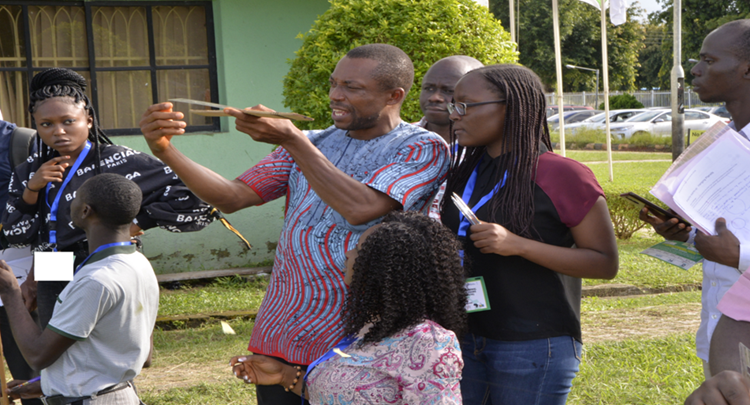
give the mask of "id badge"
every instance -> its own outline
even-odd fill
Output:
[[[35,281],[72,281],[74,274],[74,262],[75,258],[73,252],[34,252],[34,271]]]
[[[465,287],[468,293],[466,309],[467,313],[471,313],[476,312],[490,310],[490,304],[488,298],[487,292],[483,277],[479,276],[466,279]]]

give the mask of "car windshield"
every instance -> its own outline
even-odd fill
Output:
[[[591,123],[599,123],[604,122],[605,118],[605,113],[600,113],[584,120],[584,122]]]
[[[646,122],[664,113],[664,111],[660,111],[656,110],[658,111],[651,111],[645,112],[641,114],[636,115],[627,120],[627,122]]]

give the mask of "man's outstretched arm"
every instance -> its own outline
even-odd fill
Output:
[[[289,153],[299,167],[312,188],[323,201],[340,214],[352,225],[364,224],[380,217],[392,210],[400,208],[401,204],[389,196],[358,181],[340,170],[323,155],[302,132],[289,121],[254,117],[232,108],[224,110],[236,118],[236,128],[252,137],[255,141],[280,145]],[[271,111],[265,107],[257,106],[252,109]]]
[[[262,204],[263,200],[253,190],[240,180],[229,180],[209,169],[193,161],[180,152],[171,142],[172,136],[184,134],[186,125],[183,120],[184,114],[180,112],[172,112],[172,103],[161,103],[150,106],[144,114],[140,123],[141,130],[152,152],[175,172],[190,190],[194,192],[198,197],[226,213],[231,213],[250,206]]]

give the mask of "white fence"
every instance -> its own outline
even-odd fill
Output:
[[[631,94],[646,107],[662,107],[669,108],[671,105],[671,93],[668,91],[642,91],[632,92],[610,91],[610,96],[625,94]],[[596,100],[598,95],[594,92],[583,92],[579,93],[564,93],[563,96],[564,105],[587,105],[597,109],[598,107]],[[692,89],[688,89],[685,93],[685,107],[687,108],[705,105],[711,105],[713,104],[701,102],[697,94],[692,91]],[[546,97],[548,105],[557,105],[557,97],[556,93],[547,93]],[[598,104],[603,103],[603,93],[599,93],[598,98]]]

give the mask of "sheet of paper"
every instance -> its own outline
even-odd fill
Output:
[[[69,281],[73,280],[74,270],[74,256],[73,252],[34,252],[34,275],[36,281]]]
[[[25,281],[32,265],[32,256],[29,247],[25,248],[10,248],[0,251],[0,260],[4,260],[11,267],[19,285]],[[4,305],[0,299],[0,306]]]
[[[708,147],[699,159],[690,162],[673,196],[674,202],[692,221],[697,226],[708,234],[715,234],[714,224],[717,218],[722,217],[726,219],[728,228],[743,243],[750,242],[750,149],[747,142],[736,133],[732,131],[723,136]]]
[[[664,241],[641,252],[641,253],[658,259],[687,270],[704,259],[701,254],[696,250],[694,246],[682,242],[674,241]]]
[[[490,304],[488,299],[483,277],[474,277],[466,280],[465,288],[466,288],[468,295],[466,310],[468,313],[482,311],[490,310]]]

